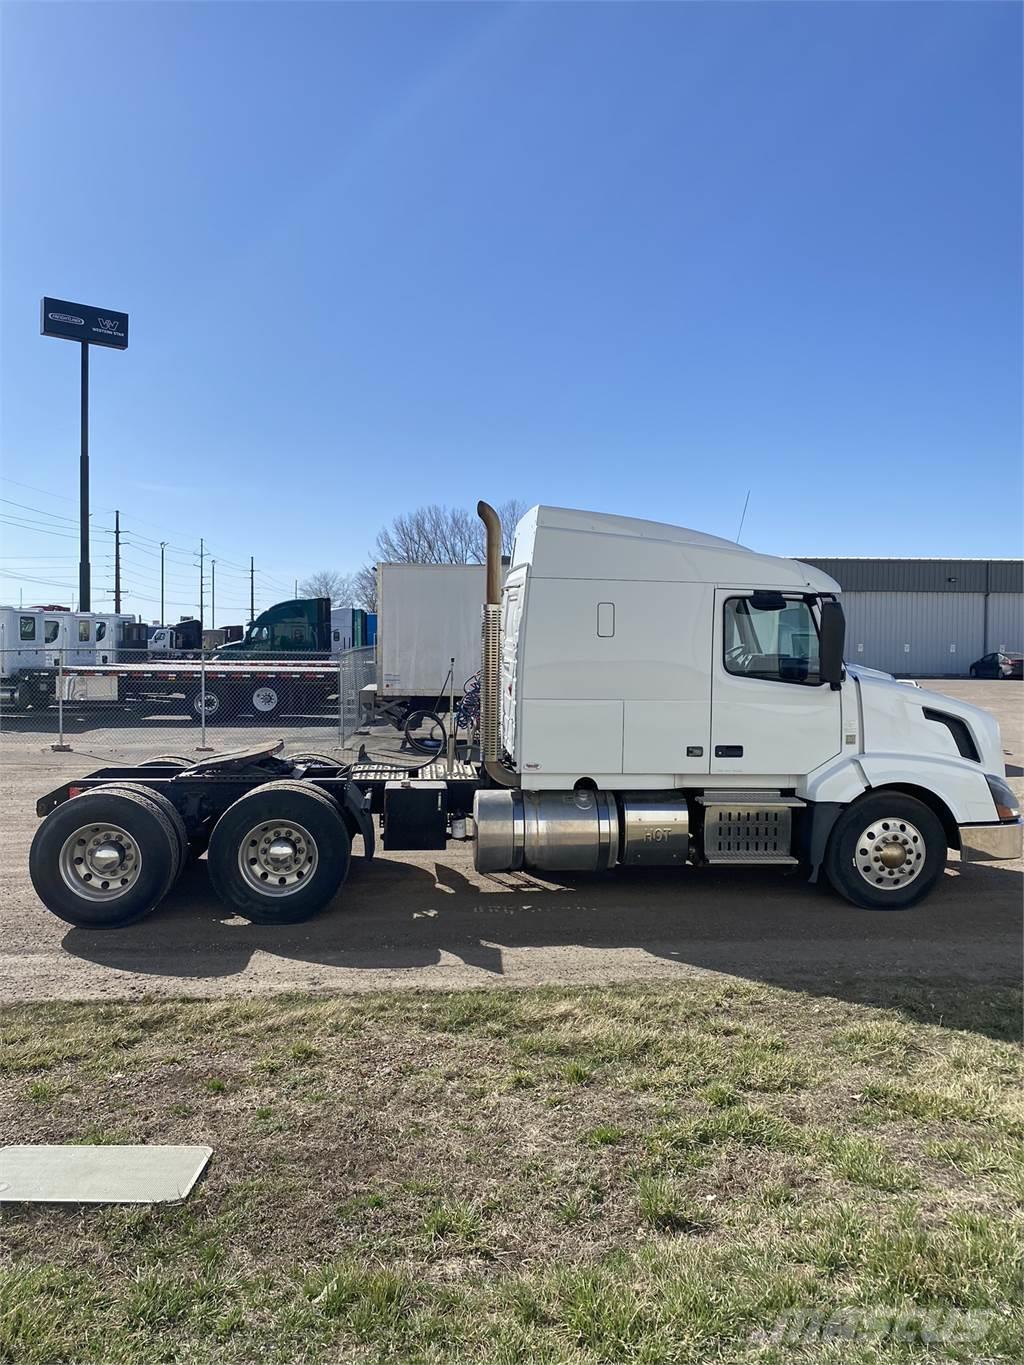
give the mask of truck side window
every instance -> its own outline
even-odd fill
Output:
[[[34,641],[36,638],[36,626],[35,619],[30,616],[21,616],[19,619],[19,636],[21,641]]]
[[[102,621],[97,623],[96,630],[96,642],[102,641],[105,637],[107,627],[107,623]]]
[[[44,624],[44,642],[48,644],[52,643],[57,640],[60,628],[60,623],[56,620],[46,620]]]
[[[80,643],[87,643],[90,638],[90,622],[86,620],[78,622],[78,638]]]
[[[801,599],[786,599],[780,607],[761,608],[749,597],[728,598],[724,607],[724,664],[728,673],[764,680],[815,685],[820,684],[819,640],[816,621],[808,604]]]

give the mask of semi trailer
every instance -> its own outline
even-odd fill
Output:
[[[480,503],[488,544],[482,608],[480,762],[433,761],[417,769],[364,761],[345,766],[269,744],[188,764],[183,759],[101,769],[43,795],[29,864],[34,887],[50,911],[75,924],[99,927],[136,921],[161,901],[188,858],[205,848],[212,885],[233,910],[260,923],[304,920],[335,899],[348,869],[354,838],[371,859],[379,833],[386,850],[441,849],[452,836],[469,831],[479,873],[503,873],[527,868],[577,875],[655,866],[679,869],[680,883],[721,866],[752,866],[823,880],[857,907],[897,910],[918,903],[938,882],[952,848],[966,861],[1019,857],[1022,840],[1021,810],[1006,780],[998,724],[982,709],[843,664],[844,622],[839,584],[818,569],[677,526],[540,505],[521,519],[503,587],[498,515]]]

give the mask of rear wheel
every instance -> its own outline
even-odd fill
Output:
[[[947,851],[945,831],[937,815],[926,804],[902,793],[881,791],[861,797],[841,814],[833,829],[825,859],[825,869],[832,886],[849,901],[863,908],[889,910],[907,909],[928,895],[945,868]]]
[[[129,792],[154,805],[166,819],[173,830],[178,856],[176,870],[173,881],[177,881],[192,855],[189,835],[184,820],[177,809],[169,799],[161,793],[141,784],[125,782],[112,784],[111,788],[104,789]]]
[[[143,763],[141,767],[152,767],[156,766],[165,767],[174,767],[183,769],[193,766],[193,762],[183,756],[166,754],[157,756]]]
[[[34,889],[49,910],[63,920],[79,927],[108,928],[130,924],[153,910],[173,883],[180,863],[177,835],[172,823],[156,804],[132,791],[102,788],[71,798],[49,814],[38,828],[30,850],[29,869]]]
[[[220,817],[209,840],[208,863],[211,880],[220,897],[239,913],[256,923],[295,923],[315,915],[332,900],[347,875],[350,857],[350,837],[337,806],[330,798],[304,782],[275,781],[257,787],[239,799]]]

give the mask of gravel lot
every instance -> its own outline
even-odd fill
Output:
[[[0,738],[0,807],[5,821],[0,886],[0,1000],[245,995],[292,989],[370,990],[411,985],[428,988],[606,982],[669,977],[707,970],[843,996],[845,982],[864,999],[864,978],[918,977],[923,981],[957,978],[1002,982],[1019,978],[1019,918],[1023,868],[1019,865],[962,868],[954,857],[937,892],[918,909],[899,914],[872,914],[769,870],[666,871],[542,880],[529,874],[476,875],[468,846],[453,845],[445,854],[380,854],[371,868],[357,860],[338,905],[314,921],[295,927],[259,927],[227,915],[209,889],[204,863],[195,864],[153,916],[127,929],[100,933],[73,929],[46,912],[33,894],[27,871],[27,852],[36,824],[34,800],[65,777],[103,766],[115,744],[131,761],[160,752],[190,752],[197,731],[154,721],[115,735],[90,723],[71,728],[72,753],[54,753],[35,722],[22,717],[7,724]],[[1017,683],[940,681],[930,687],[990,708],[1000,721],[1011,783],[1024,790],[1024,691]],[[313,725],[289,741],[323,745],[327,734]],[[216,737],[228,747],[247,742],[244,730]]]

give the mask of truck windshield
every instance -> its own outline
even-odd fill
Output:
[[[816,684],[820,682],[819,641],[816,621],[808,603],[802,599],[787,599],[781,608],[765,608],[755,605],[751,597],[734,597],[726,600],[724,626],[724,659],[726,670],[733,674],[774,681]]]

